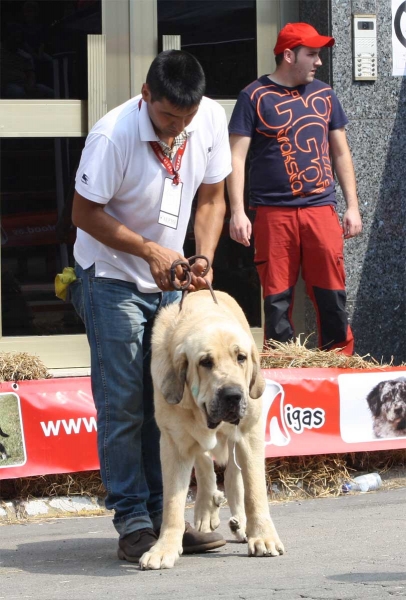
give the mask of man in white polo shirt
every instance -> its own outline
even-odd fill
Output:
[[[225,211],[224,179],[232,171],[225,112],[217,103],[203,96],[205,85],[204,73],[198,61],[186,52],[173,50],[160,53],[151,65],[141,95],[112,110],[95,125],[88,136],[77,173],[72,217],[78,229],[74,251],[77,280],[71,285],[72,301],[85,324],[91,351],[91,377],[98,422],[98,446],[102,479],[107,491],[106,507],[115,511],[113,522],[119,534],[118,557],[134,562],[156,542],[162,518],[162,484],[159,453],[159,432],[154,419],[152,388],[149,365],[151,328],[159,307],[179,299],[170,280],[170,266],[176,259],[184,259],[182,251],[194,196],[197,192],[197,204],[194,221],[196,252],[212,260],[222,228]],[[224,539],[217,533],[201,533],[186,524],[183,545],[184,553],[201,552],[224,545]],[[198,260],[192,268],[192,291],[207,287],[202,275],[206,263]]]

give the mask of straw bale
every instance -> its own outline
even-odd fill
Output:
[[[102,483],[99,470],[92,471],[60,474],[41,476],[34,476],[0,481],[0,500],[4,501],[17,499],[24,500],[35,498],[71,496],[89,496],[101,498],[105,496],[105,489]]]
[[[46,367],[38,357],[25,352],[7,352],[3,353],[0,353],[0,382],[45,379],[51,377]]]
[[[357,475],[369,472],[378,472],[384,477],[391,471],[402,474],[402,485],[405,485],[406,448],[402,450],[363,452],[353,453],[279,458],[266,460],[266,476],[270,498],[276,500],[284,500],[313,497],[339,496],[342,492],[342,483],[351,481]]]
[[[358,474],[368,472],[378,472],[383,476],[400,472],[403,478],[401,484],[403,486],[406,464],[406,449],[395,450],[338,454],[283,457],[266,459],[265,468],[268,491],[270,499],[279,501],[296,500],[300,498],[338,496],[341,492],[342,483],[349,481]],[[106,494],[99,471],[93,471],[21,478],[0,481],[0,500],[5,501],[17,499],[26,500],[34,498],[72,496],[89,496],[104,498]],[[224,469],[216,467],[217,479],[220,487],[223,483]],[[196,482],[192,477],[192,486]]]
[[[269,340],[265,343],[264,350],[260,355],[261,359],[261,366],[263,369],[306,368],[330,368],[353,369],[370,369],[385,368],[394,366],[392,361],[388,364],[379,363],[378,361],[368,354],[363,356],[356,354],[350,356],[342,354],[339,349],[334,349],[329,351],[308,347],[309,336],[302,344],[300,336],[295,341],[285,342],[285,343]]]

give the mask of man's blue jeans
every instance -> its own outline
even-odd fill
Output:
[[[91,377],[92,391],[97,411],[98,447],[102,480],[107,491],[106,507],[115,511],[113,522],[121,538],[138,529],[149,527],[157,530],[161,525],[163,501],[159,446],[159,431],[154,418],[152,381],[150,373],[151,333],[153,322],[159,308],[179,299],[179,292],[157,293],[140,293],[135,284],[115,279],[95,277],[94,265],[84,271],[77,263],[75,267],[77,279],[70,287],[72,303],[85,325],[91,353]]]

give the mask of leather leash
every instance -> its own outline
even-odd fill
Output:
[[[180,309],[181,311],[184,299],[188,293],[188,289],[192,283],[191,267],[197,259],[202,259],[206,261],[206,266],[201,275],[202,278],[210,271],[211,265],[209,259],[203,255],[195,255],[185,260],[180,259],[173,262],[170,269],[170,273],[171,283],[175,289],[182,292],[182,297],[180,303]],[[184,278],[180,284],[176,281],[176,269],[178,266],[182,266]],[[211,293],[214,302],[218,304],[211,284],[206,278],[205,280],[206,284]]]

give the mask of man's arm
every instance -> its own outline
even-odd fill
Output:
[[[244,206],[245,165],[247,156],[251,141],[251,138],[234,134],[230,135],[230,142],[232,157],[232,171],[227,180],[227,188],[230,201],[231,214],[230,225],[230,237],[234,240],[246,246],[250,246],[250,239],[252,231],[252,226],[250,221],[245,213]]]
[[[169,277],[169,271],[172,263],[176,260],[185,258],[180,254],[172,250],[165,248],[150,240],[134,232],[103,210],[105,205],[88,200],[75,191],[73,200],[72,219],[74,224],[100,242],[116,250],[128,253],[143,259],[148,263],[153,277],[158,287],[165,290],[171,289]]]
[[[196,254],[200,254],[205,255],[212,263],[215,251],[219,240],[223,226],[226,207],[224,196],[224,180],[214,184],[201,184],[198,191],[197,209],[195,215],[194,229],[196,245]],[[204,261],[196,261],[195,268],[191,270],[197,277],[192,282],[197,290],[206,287],[204,279],[198,276],[202,273],[205,265]],[[211,282],[213,276],[211,271],[204,277]]]
[[[359,211],[355,175],[351,156],[344,127],[342,128],[330,131],[329,136],[329,141],[333,164],[338,180],[343,192],[347,207],[343,220],[344,238],[350,238],[360,234],[362,230],[362,221]]]

